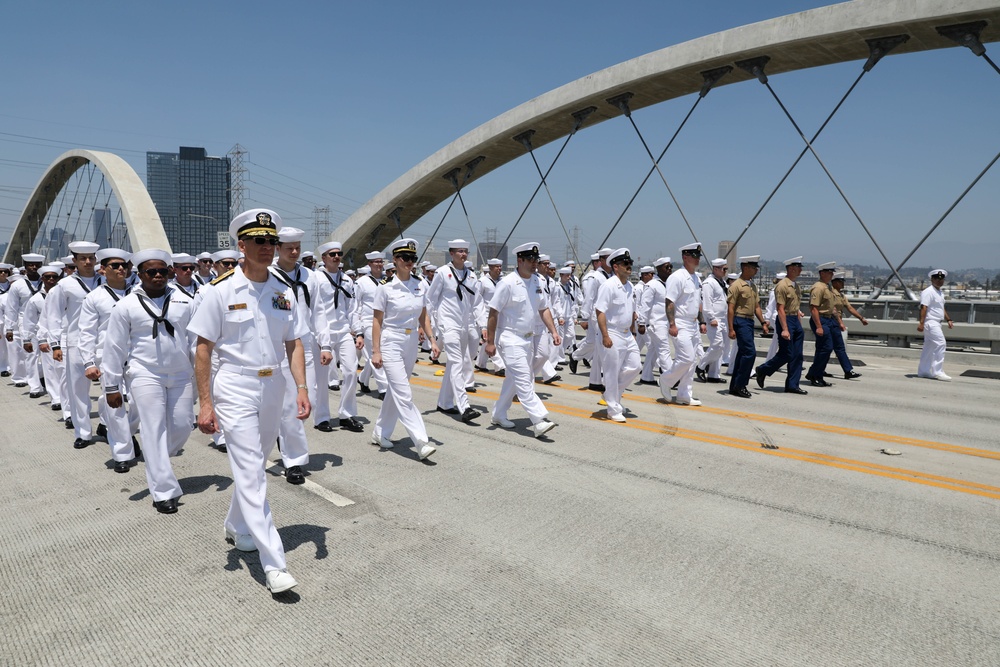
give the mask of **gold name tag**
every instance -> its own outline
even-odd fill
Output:
[[[408,328],[404,330],[404,333],[407,334],[407,335],[412,333],[412,329]]]
[[[273,369],[262,369],[257,372],[257,376],[260,377],[268,377],[272,376],[273,372]]]
[[[228,310],[233,311],[240,310],[244,310],[248,307],[246,303],[239,303],[237,304],[232,304],[228,305]]]

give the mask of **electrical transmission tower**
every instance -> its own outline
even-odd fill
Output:
[[[574,226],[571,230],[571,243],[567,244],[565,254],[565,260],[575,259],[579,248],[579,241],[580,231],[578,226]]]
[[[314,248],[326,243],[331,233],[330,218],[330,206],[323,207],[314,207],[314,225],[313,229],[314,243]]]
[[[244,211],[244,203],[248,194],[246,185],[247,175],[246,165],[248,161],[246,149],[237,143],[230,150],[227,154],[230,160],[230,219]]]

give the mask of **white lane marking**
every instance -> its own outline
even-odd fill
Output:
[[[355,504],[355,501],[340,495],[306,478],[304,484],[300,485],[302,488],[318,496],[339,507],[345,507]],[[284,476],[284,467],[279,461],[271,461],[272,466],[266,470],[269,472],[282,477]]]

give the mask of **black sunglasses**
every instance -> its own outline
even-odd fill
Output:
[[[340,251],[328,251],[325,255],[332,258],[335,257],[342,257],[344,252]]]
[[[158,276],[165,276],[169,275],[169,267],[163,268],[152,268],[141,271],[148,277],[151,278]]]
[[[186,264],[184,265],[176,265],[174,266],[175,270],[186,271],[193,271],[195,267],[195,266],[190,264]]]
[[[212,260],[209,258],[205,258],[207,259],[202,259],[198,261],[201,263],[212,263]]]
[[[228,268],[232,268],[236,266],[238,262],[235,260],[224,260],[219,262],[222,266]]]
[[[275,237],[269,237],[253,237],[253,240],[256,245],[266,245],[276,246],[279,244],[279,240]]]
[[[128,265],[124,262],[108,262],[105,266],[110,269],[117,270],[125,268]]]
[[[417,254],[413,253],[400,253],[395,256],[405,262],[415,262],[418,258]]]

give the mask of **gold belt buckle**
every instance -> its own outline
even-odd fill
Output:
[[[410,328],[406,328],[405,330],[404,328],[404,333],[408,335],[412,333],[412,329]]]
[[[264,369],[258,370],[257,375],[259,377],[269,377],[273,375],[273,369],[267,368],[269,369]]]

